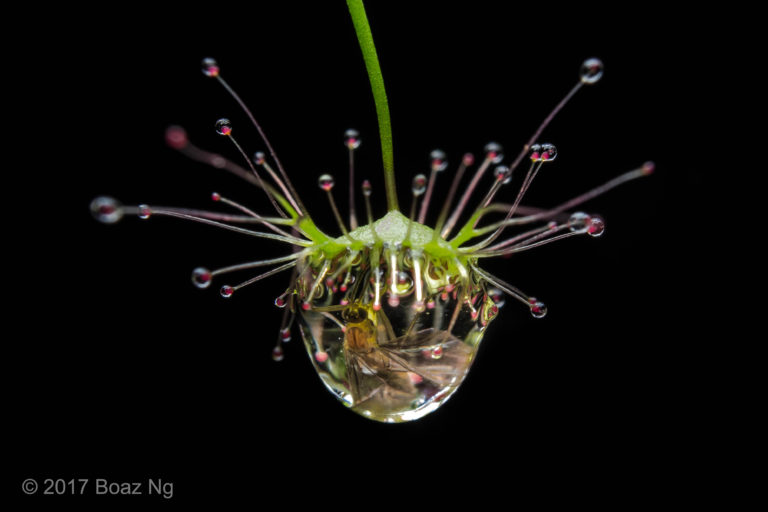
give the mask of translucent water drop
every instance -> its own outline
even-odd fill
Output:
[[[547,143],[541,145],[541,159],[544,161],[552,161],[556,159],[557,155],[557,148],[552,144]]]
[[[485,325],[498,315],[499,307],[491,302],[490,304],[486,302],[481,306],[482,314],[480,320],[481,324]]]
[[[494,170],[494,174],[497,180],[501,181],[503,185],[508,184],[511,180],[512,175],[511,171],[508,166],[498,165]]]
[[[503,307],[505,304],[505,296],[503,292],[499,289],[495,288],[492,288],[487,290],[488,297],[493,301],[495,305],[499,308]]]
[[[605,229],[605,225],[604,221],[601,217],[592,215],[588,223],[587,232],[590,236],[595,237],[599,237],[604,233]]]
[[[590,221],[590,216],[583,212],[574,212],[570,217],[568,223],[569,228],[571,232],[579,231],[583,231],[587,229],[589,225]]]
[[[530,298],[530,310],[532,315],[536,318],[543,318],[547,313],[547,306],[542,302],[534,298]]]
[[[493,164],[500,164],[504,157],[503,153],[503,149],[501,145],[495,142],[491,142],[486,144],[484,148],[487,158],[489,158]]]
[[[530,148],[530,159],[535,162],[541,160],[541,154],[542,148],[541,144],[533,144]]]
[[[232,287],[228,285],[225,285],[221,287],[220,292],[221,296],[225,298],[229,298],[233,295],[234,291],[233,287]]]
[[[369,180],[364,180],[362,184],[362,191],[364,196],[366,197],[370,197],[372,193],[372,188],[371,184]]]
[[[474,164],[474,155],[470,153],[466,153],[463,157],[462,161],[464,165],[468,167]]]
[[[144,220],[149,219],[152,213],[152,212],[149,206],[145,204],[141,204],[137,206],[138,211],[137,215],[140,219]]]
[[[359,131],[352,129],[347,129],[344,135],[345,145],[350,149],[355,149],[360,146],[361,141],[359,137]]]
[[[94,217],[100,222],[107,224],[113,224],[122,219],[124,212],[122,204],[110,197],[102,196],[94,199],[90,205],[90,209]]]
[[[335,183],[333,176],[329,174],[322,174],[318,179],[318,184],[320,188],[326,191],[330,191],[334,187]]]
[[[289,328],[285,328],[280,331],[281,342],[286,343],[291,341],[291,335],[290,330]]]
[[[225,118],[220,118],[215,124],[216,131],[221,135],[231,135],[232,128],[230,120]]]
[[[409,273],[404,271],[398,272],[396,287],[398,294],[402,295],[407,294],[411,291],[414,285],[414,281]]]
[[[282,348],[278,346],[272,350],[272,359],[275,361],[282,361],[284,358],[284,353]]]
[[[259,151],[254,154],[254,163],[257,165],[264,165],[266,159],[265,154],[264,152]]]
[[[324,363],[328,360],[328,356],[327,352],[321,351],[316,351],[314,355],[315,359],[318,363]]]
[[[219,75],[220,69],[215,59],[211,58],[204,58],[202,61],[202,71],[206,76],[211,77],[215,77]]]
[[[182,127],[178,126],[171,126],[166,129],[165,135],[165,139],[168,146],[174,149],[182,149],[188,144],[188,140],[186,132]]]
[[[603,74],[603,64],[601,60],[596,58],[589,58],[583,62],[580,71],[580,78],[582,83],[587,84],[593,84],[600,80]]]
[[[448,163],[446,159],[446,155],[444,151],[437,149],[430,152],[431,166],[434,171],[441,172],[447,168]]]
[[[426,190],[427,182],[427,177],[423,174],[418,174],[413,178],[412,185],[412,191],[415,196],[419,196],[423,194]]]
[[[212,279],[212,273],[206,268],[202,267],[198,267],[193,270],[191,278],[193,284],[200,289],[204,289],[209,287],[211,283]]]

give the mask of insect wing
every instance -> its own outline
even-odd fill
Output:
[[[473,350],[466,343],[444,331],[435,331],[431,329],[427,329],[415,334],[394,339],[382,346],[379,350],[399,366],[426,381],[439,387],[446,387],[459,380],[469,369],[473,356]],[[411,380],[420,380],[411,376]]]
[[[422,395],[425,388],[431,391],[430,395],[460,382],[462,376],[468,371],[472,358],[472,350],[465,343],[445,332],[427,329],[413,334],[399,337],[383,343],[380,347],[365,353],[347,351],[346,360],[349,382],[356,406],[365,403],[366,409],[376,408],[376,403],[412,402]]]

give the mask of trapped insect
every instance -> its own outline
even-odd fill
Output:
[[[168,144],[190,158],[230,171],[259,188],[276,214],[269,216],[215,193],[211,197],[231,210],[219,212],[144,205],[124,206],[112,198],[98,197],[90,205],[97,220],[112,224],[127,214],[146,219],[159,215],[185,219],[284,244],[293,249],[283,257],[251,261],[213,270],[201,266],[192,271],[192,284],[204,290],[217,280],[222,297],[228,298],[247,285],[282,272],[290,273],[287,289],[275,299],[275,306],[283,310],[283,320],[272,355],[275,360],[283,359],[282,343],[289,341],[295,323],[322,383],[343,403],[359,414],[383,422],[413,421],[438,408],[453,394],[468,372],[487,327],[497,315],[507,296],[524,304],[535,318],[545,317],[547,305],[483,269],[483,258],[511,255],[572,236],[600,236],[606,227],[601,217],[572,210],[609,189],[654,171],[650,162],[551,209],[523,206],[522,199],[542,167],[553,165],[559,155],[555,145],[539,139],[547,125],[581,87],[596,83],[603,75],[603,63],[593,57],[583,62],[576,83],[506,166],[502,146],[492,141],[483,148],[482,159],[466,153],[452,167],[445,152],[435,149],[430,155],[428,173],[412,177],[411,197],[401,213],[396,193],[388,107],[370,30],[360,1],[347,1],[360,41],[376,101],[382,147],[387,213],[379,219],[374,219],[370,181],[356,181],[355,153],[361,150],[361,134],[350,128],[343,137],[349,155],[348,210],[343,216],[334,199],[335,178],[328,173],[318,176],[318,187],[324,191],[341,235],[332,237],[316,225],[256,118],[222,76],[218,63],[210,58],[203,59],[202,73],[218,82],[235,99],[260,134],[266,151],[250,156],[235,138],[233,124],[226,118],[214,123],[218,134],[231,140],[246,166],[193,146],[182,127],[170,127],[165,134]],[[435,185],[440,175],[453,173],[434,226],[424,224],[430,207],[434,209]],[[219,277],[261,267],[271,269],[234,284]],[[499,203],[496,199],[512,181],[519,183],[509,202]],[[520,228],[514,235],[502,237],[508,228]],[[262,225],[265,230],[250,229],[254,224]]]

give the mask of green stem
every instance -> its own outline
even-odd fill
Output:
[[[396,191],[393,157],[391,127],[388,103],[383,79],[372,35],[362,0],[347,0],[347,3],[367,69],[376,107],[380,133],[387,202],[389,211],[399,210]]]

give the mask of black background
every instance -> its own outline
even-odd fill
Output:
[[[104,478],[122,482],[160,477],[175,482],[175,500],[256,501],[263,491],[291,498],[303,492],[321,501],[349,489],[373,499],[379,492],[470,493],[492,472],[512,482],[585,479],[585,493],[636,484],[638,475],[656,483],[674,478],[677,465],[690,463],[696,391],[690,386],[690,337],[682,332],[689,281],[681,247],[693,238],[691,206],[701,179],[680,154],[692,108],[689,90],[707,53],[703,42],[681,36],[676,16],[648,3],[617,8],[500,7],[501,3],[370,2],[368,12],[389,94],[401,204],[405,206],[411,175],[427,171],[429,150],[443,148],[454,165],[466,150],[479,156],[485,143],[498,140],[513,157],[543,118],[576,81],[582,60],[599,56],[607,67],[602,82],[583,89],[542,135],[559,147],[558,161],[542,170],[525,202],[550,207],[651,159],[658,165],[653,177],[625,185],[584,207],[605,216],[608,230],[600,239],[572,239],[508,259],[488,262],[488,269],[550,305],[548,317],[538,321],[510,300],[489,329],[472,371],[456,395],[438,411],[412,424],[382,425],[360,418],[337,403],[317,379],[296,333],[281,364],[270,357],[282,313],[272,305],[288,278],[273,278],[221,300],[216,290],[194,290],[188,276],[198,264],[211,268],[284,254],[281,246],[171,219],[127,219],[112,227],[93,221],[87,206],[96,195],[113,195],[124,202],[209,208],[211,190],[265,212],[261,193],[230,176],[186,159],[163,145],[166,125],[183,124],[196,144],[238,160],[233,146],[213,131],[216,118],[232,118],[236,137],[249,153],[264,148],[244,116],[216,82],[201,75],[198,62],[205,56],[217,57],[224,76],[255,112],[321,229],[336,233],[316,177],[325,171],[336,174],[342,210],[346,204],[344,129],[355,127],[362,133],[358,176],[372,179],[377,214],[384,213],[375,109],[352,26],[342,2],[316,2],[306,6],[262,5],[242,13],[235,4],[177,11],[148,9],[90,13],[73,11],[25,16],[24,23],[51,43],[20,63],[16,138],[6,138],[21,162],[12,171],[9,233],[20,261],[9,263],[9,320],[19,331],[9,335],[7,423],[11,427],[12,495],[24,478]],[[438,198],[445,195],[450,171],[440,176]],[[500,473],[490,471],[485,459],[499,463]]]

